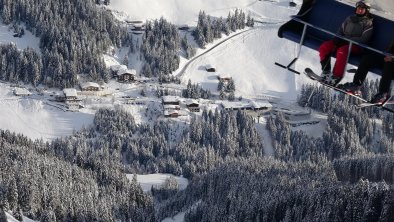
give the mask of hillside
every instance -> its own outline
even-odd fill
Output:
[[[394,164],[393,116],[376,109],[356,109],[351,98],[321,86],[303,75],[298,75],[276,66],[274,62],[287,63],[296,55],[296,43],[276,37],[278,28],[299,10],[301,0],[296,0],[297,7],[290,7],[287,0],[217,0],[195,0],[188,2],[176,0],[112,0],[109,6],[91,4],[104,14],[107,22],[113,21],[112,14],[117,20],[115,30],[127,30],[131,37],[120,47],[113,45],[95,56],[94,63],[100,67],[124,64],[137,73],[135,82],[99,81],[99,92],[82,91],[82,84],[93,80],[94,72],[75,74],[75,90],[41,84],[37,86],[21,81],[0,83],[0,156],[6,164],[0,164],[0,221],[3,207],[10,222],[23,216],[42,221],[112,221],[244,221],[357,221],[363,219],[373,221],[391,221],[394,215],[393,193]],[[159,76],[142,76],[144,58],[138,49],[144,50],[143,35],[130,31],[130,26],[140,21],[155,22],[187,39],[192,46],[197,47],[191,32],[195,28],[201,10],[213,17],[226,17],[231,13],[241,10],[255,19],[255,26],[235,31],[197,49],[193,57],[186,59],[184,52],[174,47],[180,54],[180,66],[168,76],[175,78],[169,83],[161,80]],[[272,112],[234,111],[223,109],[230,102],[221,98],[218,75],[230,76],[234,80],[236,105],[243,103],[272,105]],[[28,29],[22,38],[15,38],[8,24],[0,27],[2,43],[14,42],[14,51],[23,52],[29,47],[39,52],[40,41]],[[210,91],[210,98],[194,100],[182,97],[170,102],[172,109],[177,109],[177,118],[165,118],[164,100],[194,91],[194,87]],[[319,71],[320,65],[316,51],[304,48],[294,69],[301,71],[307,66]],[[71,91],[77,95],[78,108],[72,109],[61,100],[62,93]],[[390,11],[382,11],[382,1],[373,1],[374,9],[388,16],[392,15]],[[99,19],[88,22],[92,31],[106,23]],[[372,81],[362,92],[369,96],[378,86]],[[197,100],[201,112],[194,112],[186,105]],[[14,95],[23,87],[33,94],[26,96]],[[105,30],[100,30],[99,35],[109,44]],[[206,72],[207,65],[213,65],[217,72]],[[162,45],[158,44],[157,50],[153,47],[151,54],[160,52]],[[163,42],[172,43],[162,39],[168,32],[155,37]],[[369,73],[368,80],[376,80],[378,76]],[[346,74],[344,82],[352,79],[352,74]],[[118,33],[113,39],[116,43],[122,35]],[[73,15],[84,17],[77,9]],[[112,77],[112,73],[104,71],[103,75]],[[186,25],[189,30],[179,30]],[[353,4],[354,0],[343,0]]]

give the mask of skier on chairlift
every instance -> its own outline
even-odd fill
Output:
[[[325,83],[336,86],[342,78],[344,74],[349,48],[349,42],[339,37],[332,38],[334,39],[323,42],[319,49],[319,53],[322,70],[322,78]],[[347,17],[338,30],[337,35],[342,36],[356,42],[366,44],[371,38],[373,30],[373,19],[370,13],[370,4],[365,1],[360,1],[356,3],[356,6],[355,14]],[[361,54],[362,48],[354,43],[351,48],[351,54]],[[333,69],[331,73],[331,54],[336,52],[336,61]]]

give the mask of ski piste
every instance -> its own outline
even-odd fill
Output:
[[[378,107],[384,110],[389,112],[394,113],[394,109],[386,107],[385,106],[385,105],[390,104],[394,105],[393,96],[390,97],[385,103],[381,104],[377,104],[371,103],[365,99],[359,96],[350,93],[340,88],[327,84],[320,80],[322,79],[320,75],[316,74],[312,69],[308,68],[304,69],[304,74],[311,79],[316,81],[323,85],[336,91],[353,97],[363,102],[355,106],[358,108],[374,107]]]
[[[311,79],[316,81],[323,85],[336,91],[350,96],[355,98],[363,102],[363,103],[367,103],[368,101],[361,97],[350,93],[342,89],[332,85],[326,83],[321,80],[322,79],[320,75],[316,74],[312,69],[308,68],[307,67],[304,71],[304,74]]]

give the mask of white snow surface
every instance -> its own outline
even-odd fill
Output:
[[[113,9],[126,13],[129,20],[143,21],[162,17],[176,24],[182,24],[195,25],[197,20],[199,11],[202,10],[213,16],[219,16],[226,17],[229,11],[234,10],[237,8],[245,8],[257,1],[251,0],[214,0],[216,1],[208,0],[188,0],[184,1],[178,0],[134,0],[131,4],[129,0],[112,0],[110,6]]]
[[[25,49],[29,47],[34,49],[36,52],[40,53],[39,44],[39,38],[35,36],[29,31],[24,28],[25,32],[25,33],[21,38],[17,37],[13,37],[13,33],[12,29],[9,29],[10,25],[6,25],[1,22],[0,23],[0,44],[5,44],[14,43],[17,47],[19,50]]]
[[[37,98],[31,97],[26,98],[13,96],[12,93],[12,88],[5,84],[0,83],[0,125],[1,129],[6,129],[14,132],[21,133],[30,138],[37,139],[51,140],[66,135],[71,135],[74,130],[79,130],[81,127],[91,125],[93,118],[93,114],[81,112],[65,112],[57,108],[48,105],[42,100]]]

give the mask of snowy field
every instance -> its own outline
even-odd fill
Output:
[[[45,141],[72,134],[74,130],[78,130],[91,124],[94,116],[92,113],[76,112],[65,112],[58,108],[49,105],[45,99],[32,97],[26,98],[18,97],[13,95],[13,87],[11,87],[7,84],[0,83],[0,123],[1,129],[7,129],[13,132],[21,133],[30,138],[35,139],[44,139]]]
[[[170,175],[172,174],[149,174],[147,175],[137,175],[137,180],[141,186],[144,192],[148,192],[151,190],[152,186],[155,187],[159,187],[164,183],[166,179],[172,176],[177,180],[178,184],[179,190],[182,190],[186,188],[188,184],[188,180],[186,178]],[[126,174],[127,178],[131,180],[134,178],[133,174]]]

